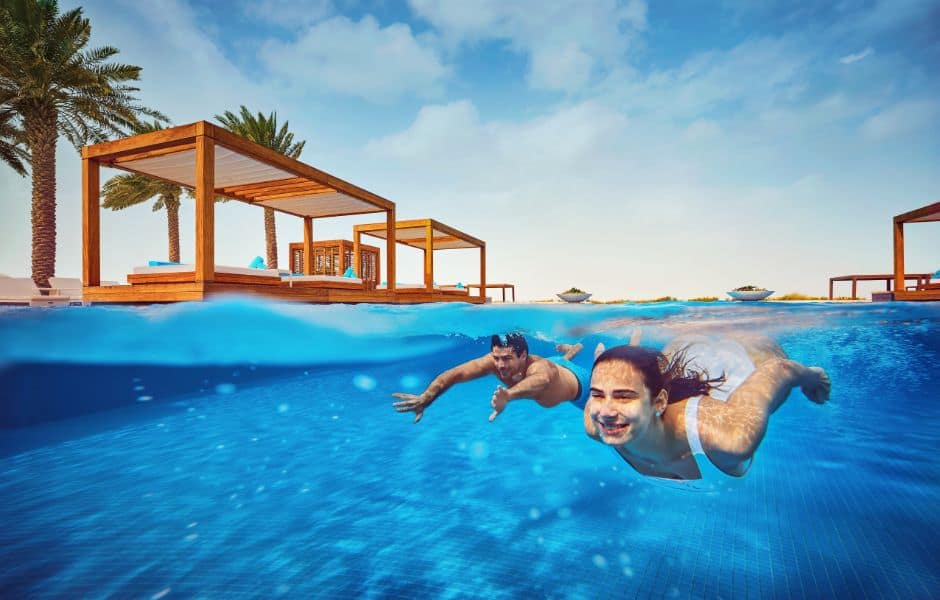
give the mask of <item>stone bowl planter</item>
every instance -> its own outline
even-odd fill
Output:
[[[762,300],[772,295],[775,292],[772,290],[757,290],[753,291],[730,291],[726,293],[734,300],[745,301],[755,301]]]
[[[569,303],[579,303],[584,301],[591,297],[592,293],[560,293],[555,295],[562,300]]]

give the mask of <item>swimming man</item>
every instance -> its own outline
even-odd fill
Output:
[[[533,398],[540,406],[550,408],[569,401],[582,410],[586,402],[590,376],[587,370],[574,364],[570,361],[582,348],[581,344],[561,344],[555,347],[563,355],[545,358],[529,354],[526,339],[521,333],[510,333],[504,336],[493,335],[491,339],[491,352],[481,357],[461,364],[438,375],[420,395],[393,393],[394,397],[400,400],[392,404],[398,412],[415,412],[414,424],[420,422],[425,409],[454,384],[480,378],[489,375],[494,375],[504,384],[498,386],[491,399],[492,412],[488,420],[493,421],[505,408],[510,401]]]

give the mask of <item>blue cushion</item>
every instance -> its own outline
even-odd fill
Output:
[[[148,262],[148,266],[152,267],[161,266],[170,266],[178,265],[182,264],[178,262],[160,261],[152,260]]]
[[[940,279],[940,270],[937,270],[937,271],[933,273],[932,278],[936,279]]]
[[[459,282],[456,284],[456,288],[461,289],[463,289],[465,286],[461,283],[463,282]]]
[[[356,274],[353,268],[349,266],[343,274],[343,277],[352,278],[356,278]]]
[[[256,256],[249,265],[249,268],[258,269],[266,269],[264,260],[260,256]]]

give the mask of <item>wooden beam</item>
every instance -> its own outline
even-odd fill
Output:
[[[255,194],[251,194],[254,201],[261,201],[287,199],[292,199],[301,197],[322,195],[331,194],[336,194],[337,192],[331,188],[323,186],[318,186],[300,190],[274,193]]]
[[[196,138],[196,184],[195,219],[196,230],[195,234],[196,254],[195,262],[196,282],[209,282],[213,280],[215,263],[214,256],[214,170],[215,146],[214,141],[210,136],[201,135]]]
[[[904,281],[905,270],[904,251],[904,222],[894,218],[893,227],[894,272],[895,291],[901,291],[905,290]],[[853,298],[854,296],[854,280],[853,282]]]
[[[433,230],[432,226],[429,222],[426,226],[425,235],[425,246],[424,251],[425,255],[424,276],[425,286],[428,291],[433,291],[433,256],[434,252],[433,243]]]
[[[480,247],[480,294],[481,298],[485,298],[486,280],[486,250],[485,244]]]
[[[304,217],[304,250],[303,271],[304,275],[311,275],[313,272],[313,234],[312,217]]]
[[[395,292],[397,275],[396,268],[396,212],[394,207],[387,211],[386,227],[387,245],[387,254],[386,258],[387,264],[387,290],[391,292]]]
[[[250,192],[267,189],[302,184],[306,184],[311,183],[306,178],[298,177],[292,177],[273,180],[228,186],[224,188],[220,188],[216,191],[222,193],[226,191],[239,192]]]
[[[189,143],[181,143],[173,142],[172,144],[144,151],[118,155],[105,164],[109,166],[122,163],[159,157],[176,153],[193,150],[195,149],[195,142]]]
[[[82,158],[95,158],[102,162],[110,162],[126,154],[132,154],[176,146],[183,146],[193,142],[197,134],[198,122],[147,133],[140,134],[117,140],[87,146],[82,149]]]
[[[100,286],[100,166],[97,160],[85,158],[82,160],[83,242],[83,286]]]
[[[940,220],[940,201],[894,217],[894,221],[902,223],[920,221],[920,222]]]

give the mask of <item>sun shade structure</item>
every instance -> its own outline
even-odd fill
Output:
[[[912,289],[905,289],[904,284],[905,279],[904,248],[904,224],[909,223],[935,222],[940,221],[940,201],[893,217],[894,277],[895,289],[893,295],[893,300],[940,300],[940,282],[921,281]]]
[[[358,261],[360,239],[363,234],[390,241],[389,252],[396,242],[424,251],[425,256],[424,267],[424,290],[429,293],[434,293],[433,256],[435,250],[470,248],[478,248],[480,252],[480,282],[485,285],[486,275],[486,245],[484,241],[432,219],[420,219],[416,220],[405,220],[396,222],[394,238],[389,236],[389,230],[383,223],[377,223],[354,226],[354,252],[356,265]],[[484,298],[484,288],[480,289],[480,300]],[[390,277],[389,285],[393,284]]]
[[[100,287],[100,166],[106,166],[164,180],[193,188],[195,192],[195,257],[194,276],[187,280],[178,274],[161,279],[154,275],[138,279],[141,284],[175,284],[192,283],[196,285],[158,288],[131,287],[150,293],[137,301],[164,301],[201,299],[210,291],[227,291],[219,287],[210,290],[212,283],[260,283],[230,274],[220,277],[214,261],[214,223],[215,197],[222,196],[296,216],[304,220],[305,272],[309,274],[313,243],[312,220],[316,218],[386,212],[385,237],[393,242],[386,256],[386,272],[390,274],[389,297],[373,301],[394,301],[395,245],[395,204],[387,199],[297,160],[287,157],[205,121],[189,124],[85,147],[82,151],[83,176],[83,284],[93,299],[104,301],[135,301],[127,286]],[[265,283],[271,288],[277,281]],[[363,300],[343,297],[349,301]]]

